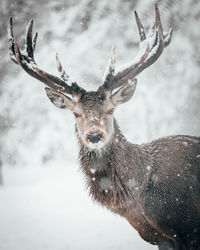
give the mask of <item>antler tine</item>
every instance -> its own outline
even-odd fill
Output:
[[[36,32],[36,33],[33,40],[33,51],[35,51],[36,44],[38,35],[38,32]]]
[[[166,35],[164,35],[164,42],[166,48],[169,44],[170,44],[173,32],[173,28],[170,28]]]
[[[137,11],[133,12],[135,13],[135,17],[138,28],[139,33],[140,37],[140,40],[141,42],[146,39],[146,36],[144,28],[137,13]]]
[[[9,55],[11,60],[16,64],[18,64],[18,63],[15,57],[15,53],[14,42],[13,30],[13,26],[12,17],[9,18],[8,31],[9,47]]]
[[[27,28],[27,30],[25,40],[26,50],[28,57],[29,57],[33,60],[34,60],[33,57],[33,47],[32,34],[33,24],[33,20],[31,20]]]
[[[158,28],[160,32],[161,36],[163,36],[163,30],[161,22],[160,15],[159,11],[158,6],[159,5],[155,4],[155,24],[156,28]]]
[[[62,66],[61,62],[58,56],[58,53],[56,53],[56,60],[58,72],[60,73],[60,77],[64,80],[63,81],[67,82],[71,84],[71,86],[67,85],[68,87],[67,92],[73,95],[75,95],[77,93],[83,94],[86,91],[83,88],[79,87],[77,83],[72,81],[69,76],[65,71]]]
[[[68,81],[69,77],[65,71],[66,70],[63,70],[61,62],[58,56],[58,53],[56,53],[56,60],[58,72],[60,73],[60,77],[65,81]]]
[[[27,54],[22,54],[20,50],[17,42],[16,39],[13,34],[13,27],[12,16],[9,20],[8,30],[9,42],[9,52],[11,60],[17,64],[18,64],[30,75],[43,83],[53,89],[66,93],[73,95],[77,95],[84,90],[79,87],[76,83],[72,83],[72,86],[69,86],[65,81],[38,68],[37,64],[35,63],[34,56],[34,52],[38,35],[37,31],[33,39],[32,38],[33,20],[31,20],[28,26],[25,39],[26,53]]]
[[[15,35],[14,37],[14,49],[15,53],[14,53],[18,62],[19,65],[22,60],[22,56],[18,45]]]
[[[160,18],[159,10],[157,4],[155,4],[155,21],[151,28],[147,36],[142,24],[136,11],[135,10],[135,14],[136,22],[138,27],[141,44],[139,52],[135,59],[127,66],[121,71],[118,71],[110,80],[108,84],[107,76],[102,87],[112,90],[121,86],[128,83],[128,80],[133,80],[135,76],[154,63],[159,57],[166,46],[170,43],[172,35],[172,29],[165,35],[163,35],[163,30]]]
[[[159,10],[157,4],[155,4],[155,22],[151,29],[150,35],[151,37],[151,33],[154,38],[153,42],[154,41],[149,53],[150,53],[154,50],[156,50],[156,54],[155,52],[152,59],[155,61],[153,61],[154,63],[161,54],[165,46],[164,43],[164,39],[163,30],[160,18]],[[149,63],[146,65],[149,66],[152,64],[150,60]]]
[[[103,85],[98,88],[101,89],[103,88],[108,90],[110,87],[112,80],[113,76],[114,78],[115,69],[116,57],[115,52],[115,48],[116,47],[112,46],[110,59],[109,62],[109,66],[105,73],[106,77],[105,76],[105,80]]]
[[[110,74],[114,75],[115,70],[116,56],[115,52],[115,48],[113,45],[112,47],[110,60],[110,64],[109,69]]]

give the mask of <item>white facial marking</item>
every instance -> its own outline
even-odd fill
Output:
[[[89,142],[88,147],[92,149],[101,149],[104,145],[104,143],[100,141],[97,143],[93,143]]]

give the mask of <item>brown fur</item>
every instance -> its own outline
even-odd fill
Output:
[[[153,141],[152,143],[139,145],[129,143],[121,133],[115,120],[114,122],[115,132],[110,144],[99,151],[90,151],[83,143],[79,137],[80,147],[80,161],[82,170],[86,174],[87,184],[92,198],[115,213],[119,214],[128,220],[131,225],[137,230],[143,239],[153,244],[159,245],[159,249],[169,249],[169,247],[174,247],[171,249],[200,249],[200,147],[200,137],[184,136],[172,136]]]

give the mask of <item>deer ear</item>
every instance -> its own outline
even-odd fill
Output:
[[[130,100],[133,95],[136,88],[137,80],[138,79],[133,79],[132,81],[127,84],[123,86],[119,89],[113,94],[112,94],[110,98],[112,103],[116,106],[116,105],[124,103]]]
[[[56,106],[56,107],[64,109],[68,109],[72,110],[74,105],[74,104],[71,98],[59,92],[49,88],[45,88],[46,93],[51,102]]]

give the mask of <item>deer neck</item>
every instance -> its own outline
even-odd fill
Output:
[[[123,203],[125,199],[129,199],[133,194],[131,190],[133,186],[137,187],[141,182],[142,175],[141,166],[141,162],[138,150],[139,150],[138,146],[134,144],[129,143],[123,135],[120,130],[118,125],[114,119],[114,125],[115,131],[112,138],[110,142],[105,149],[100,150],[102,151],[90,150],[84,145],[79,137],[80,149],[79,158],[82,171],[84,172],[86,176],[87,186],[89,187],[90,193],[93,198],[113,211],[119,213],[119,206],[124,207]]]

